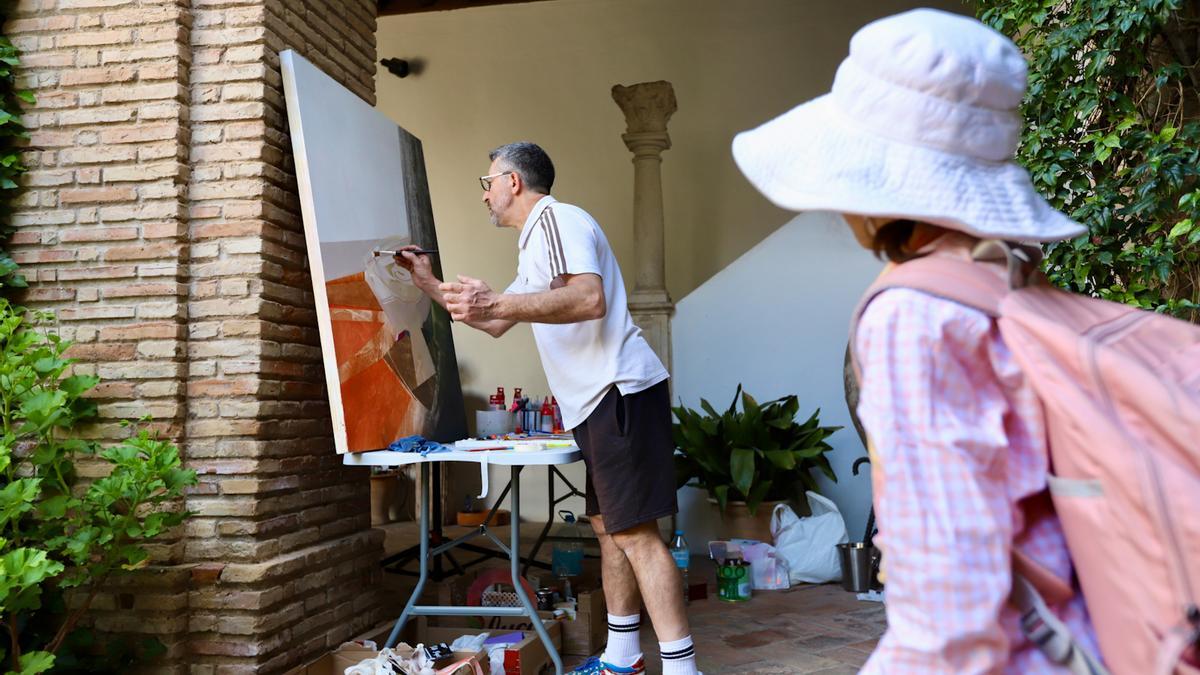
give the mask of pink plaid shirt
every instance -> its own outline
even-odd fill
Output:
[[[875,298],[861,317],[855,342],[863,374],[858,412],[878,455],[873,471],[874,500],[886,578],[887,630],[862,673],[1060,673],[1020,631],[1017,612],[1007,603],[1011,585],[1011,552],[1013,544],[1064,579],[1071,579],[1072,568],[1063,534],[1056,516],[1026,523],[1017,502],[1046,488],[1047,456],[1041,406],[989,317],[965,306],[907,289],[890,289]],[[1051,608],[1084,644],[1098,654],[1082,598]]]

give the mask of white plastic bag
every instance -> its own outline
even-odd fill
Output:
[[[775,547],[768,543],[753,540],[741,539],[733,539],[728,542],[740,547],[743,559],[750,563],[752,587],[755,590],[787,590],[790,586],[788,568],[786,562],[778,552]]]
[[[843,517],[835,504],[821,495],[808,491],[806,496],[812,516],[799,518],[792,509],[785,504],[777,505],[772,515],[770,528],[778,554],[787,563],[791,583],[822,583],[840,580],[841,574],[837,544],[848,542],[848,536]]]

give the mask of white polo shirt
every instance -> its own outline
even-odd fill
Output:
[[[517,278],[504,292],[517,294],[550,291],[552,280],[559,276],[590,273],[600,275],[608,312],[603,318],[567,324],[532,323],[533,332],[549,385],[561,408],[565,427],[571,429],[584,422],[613,384],[623,395],[642,391],[668,378],[668,373],[633,321],[628,311],[625,287],[616,259],[602,230],[593,218],[581,209],[546,196],[536,203],[520,232]]]

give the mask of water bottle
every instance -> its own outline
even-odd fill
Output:
[[[681,574],[683,582],[683,596],[686,604],[690,602],[688,595],[689,584],[688,579],[688,570],[690,562],[690,553],[687,541],[682,530],[676,530],[670,545],[670,551],[675,562]]]
[[[559,536],[571,537],[570,541],[555,541],[552,548],[552,572],[556,577],[563,578],[578,576],[582,573],[583,551],[582,533],[576,518],[572,512],[563,510],[558,513],[566,525],[559,529]]]

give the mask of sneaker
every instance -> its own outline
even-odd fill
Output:
[[[626,668],[617,666],[603,662],[599,657],[592,656],[586,662],[567,675],[644,675],[645,671],[644,660],[640,658],[632,667]]]

